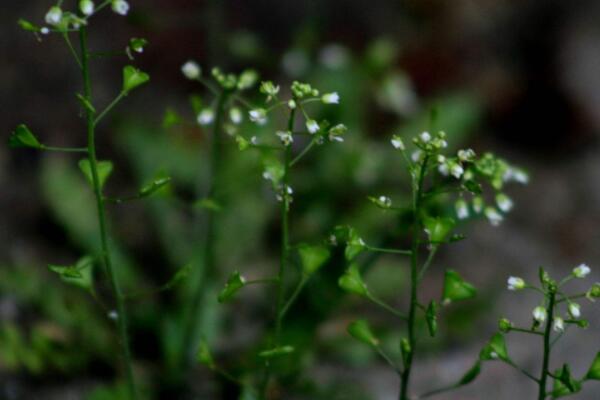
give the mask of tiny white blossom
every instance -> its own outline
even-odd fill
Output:
[[[92,0],[81,0],[79,4],[80,12],[86,16],[89,16],[93,14],[95,9],[95,6]]]
[[[424,143],[426,143],[430,141],[431,140],[431,136],[429,132],[425,131],[426,132],[422,132],[419,136],[420,140]]]
[[[112,10],[116,13],[123,16],[127,15],[129,11],[130,7],[129,3],[127,1],[123,0],[113,0],[112,3]]]
[[[459,159],[464,162],[472,161],[475,157],[475,152],[471,149],[465,149],[463,150],[459,150],[457,154]]]
[[[421,159],[422,153],[420,150],[416,150],[411,154],[411,158],[413,162],[417,162]]]
[[[569,314],[575,319],[579,318],[581,316],[580,305],[576,303],[570,303],[568,307]]]
[[[319,124],[314,120],[310,119],[306,121],[306,127],[310,134],[313,134],[319,131]]]
[[[250,140],[251,144],[256,145],[260,144],[259,143],[259,141],[257,137],[257,136],[252,136]]]
[[[507,281],[508,289],[509,290],[514,291],[523,289],[525,286],[525,282],[522,278],[518,277],[510,276]]]
[[[506,170],[503,176],[503,181],[508,182],[514,181],[523,184],[527,184],[529,181],[529,177],[527,173],[520,169],[511,167]]]
[[[208,125],[212,123],[214,119],[214,113],[212,109],[205,109],[201,111],[200,112],[197,117],[197,122],[201,125]]]
[[[459,199],[455,204],[456,213],[458,218],[461,219],[465,219],[469,217],[469,210],[466,201],[462,199]]]
[[[50,32],[49,28],[45,27],[43,27],[40,29],[40,33],[44,35],[46,35],[50,33]]]
[[[296,100],[290,99],[288,102],[288,107],[293,110],[294,109],[298,106],[297,105],[295,101]]]
[[[236,125],[241,123],[243,119],[243,115],[241,110],[239,108],[235,107],[230,109],[229,114],[231,121]]]
[[[108,314],[108,318],[116,321],[118,318],[118,312],[115,310],[111,310]]]
[[[484,205],[484,203],[483,198],[482,198],[478,196],[473,198],[472,203],[473,210],[478,214],[479,214],[483,211]]]
[[[553,326],[553,330],[557,332],[563,332],[564,330],[564,320],[560,317],[556,317],[554,320]]]
[[[265,180],[268,180],[273,181],[274,179],[273,175],[268,171],[264,171],[262,175]]]
[[[498,206],[499,209],[505,213],[510,211],[513,207],[513,201],[506,195],[502,193],[501,193],[496,196],[496,202]]]
[[[45,16],[45,22],[50,25],[59,25],[62,19],[63,13],[60,7],[56,6],[52,6],[49,10]]]
[[[455,178],[459,179],[462,175],[464,172],[464,171],[463,167],[459,164],[453,164],[450,169],[450,174],[454,176]]]
[[[340,97],[339,96],[337,92],[331,92],[333,93],[328,93],[323,95],[321,99],[324,104],[339,104]]]
[[[585,278],[591,271],[591,269],[585,264],[580,264],[579,266],[573,269],[573,275],[578,278]]]
[[[256,123],[260,125],[262,125],[266,123],[266,111],[263,109],[254,109],[249,111],[249,117],[251,121]]]
[[[490,357],[494,359],[497,359],[498,358],[498,354],[496,352],[492,351],[491,353],[490,351]]]
[[[182,65],[181,70],[183,74],[187,79],[194,80],[199,78],[201,74],[201,67],[194,61],[190,60],[188,61]]]
[[[284,145],[287,146],[289,146],[293,141],[293,137],[291,132],[289,131],[277,131],[276,134]]]
[[[392,136],[391,142],[392,146],[396,149],[403,150],[405,150],[405,145],[403,141],[399,136],[395,135]]]
[[[381,206],[386,207],[391,207],[392,203],[392,201],[389,197],[385,196],[381,196],[378,198],[378,202],[379,202]]]
[[[537,306],[533,311],[532,314],[534,319],[540,323],[541,323],[545,321],[547,316],[547,312],[545,308],[541,306]]]
[[[488,219],[492,226],[497,226],[502,222],[503,218],[503,217],[495,208],[491,207],[486,207],[484,212],[487,219]]]
[[[437,157],[437,162],[440,163],[445,163],[446,161],[446,157],[443,155],[439,154]]]

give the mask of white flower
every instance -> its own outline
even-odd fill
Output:
[[[129,3],[127,1],[123,0],[113,0],[112,3],[112,10],[116,13],[124,16],[128,14],[130,7]]]
[[[527,173],[520,169],[509,167],[505,172],[503,176],[503,180],[506,182],[514,181],[523,184],[527,184],[529,181],[529,177]]]
[[[343,124],[338,124],[333,127],[329,129],[329,139],[330,141],[334,141],[343,142],[344,140],[342,136],[346,133],[347,129],[347,127]]]
[[[413,162],[417,162],[421,159],[422,153],[420,150],[416,150],[411,154],[411,158]]]
[[[257,137],[257,136],[252,136],[250,140],[251,144],[256,145],[260,144],[259,143],[259,141]]]
[[[510,211],[513,207],[513,201],[506,195],[502,193],[501,193],[496,196],[496,202],[498,206],[499,209],[505,213]]]
[[[276,134],[284,145],[287,146],[289,146],[293,141],[293,137],[291,132],[289,131],[277,131]]]
[[[80,11],[86,16],[89,16],[93,14],[95,9],[95,6],[92,0],[81,0],[79,4]]]
[[[396,149],[405,150],[405,145],[403,141],[399,136],[395,135],[392,136],[391,142],[392,146]]]
[[[438,164],[439,163],[445,163],[446,159],[447,158],[443,155],[439,154],[437,157]]]
[[[324,104],[339,104],[340,97],[339,96],[337,92],[331,92],[333,93],[328,93],[323,95],[321,99]]]
[[[484,212],[487,219],[488,219],[492,226],[497,226],[502,222],[503,218],[503,217],[495,208],[491,207],[486,207]]]
[[[182,65],[181,70],[183,74],[187,79],[194,80],[199,78],[201,74],[201,67],[194,61],[190,60],[188,61]]]
[[[453,175],[456,179],[460,179],[460,178],[464,172],[464,170],[462,166],[460,164],[456,163],[452,163],[452,164],[450,167],[450,174]]]
[[[265,180],[267,180],[274,181],[274,177],[273,177],[272,173],[266,170],[265,170],[262,175]]]
[[[514,291],[523,289],[525,286],[525,282],[522,278],[518,277],[510,276],[507,281],[508,286],[508,290]]]
[[[229,114],[231,121],[236,125],[241,123],[243,119],[243,115],[240,109],[236,107],[230,109]]]
[[[484,203],[483,198],[478,196],[473,198],[472,203],[473,210],[478,214],[479,214],[483,211]]]
[[[310,134],[313,134],[319,131],[319,124],[314,120],[310,119],[306,121],[306,127]]]
[[[49,10],[45,16],[45,22],[50,25],[59,25],[62,19],[63,13],[60,7],[56,6],[52,6]]]
[[[385,196],[380,196],[378,199],[380,206],[388,208],[391,207],[392,203],[391,199],[389,197]]]
[[[212,109],[204,109],[198,114],[197,118],[197,122],[201,125],[208,125],[212,123],[214,119],[214,113]]]
[[[461,219],[465,219],[469,217],[469,210],[466,201],[463,199],[459,199],[455,204],[456,213],[458,218]]]
[[[534,319],[540,323],[541,323],[545,321],[547,316],[547,312],[545,308],[541,306],[537,306],[533,311],[532,314]]]
[[[585,264],[580,264],[579,266],[573,269],[573,275],[578,278],[585,278],[591,271],[591,269]]]
[[[420,140],[424,143],[426,143],[430,141],[431,140],[431,136],[429,132],[425,131],[426,132],[422,132],[419,136]]]
[[[297,105],[295,101],[296,100],[290,99],[288,102],[288,107],[293,110],[294,109],[298,106]]]
[[[262,109],[254,109],[249,111],[249,117],[251,121],[256,123],[260,125],[262,125],[266,123],[266,112],[265,110],[261,108]]]
[[[114,320],[116,321],[118,318],[118,312],[115,310],[111,310],[110,312],[109,310],[108,317],[109,319]]]
[[[45,27],[43,27],[40,29],[40,33],[44,35],[48,35],[50,32],[49,28]]]
[[[272,97],[276,96],[279,92],[280,90],[280,86],[278,85],[274,85],[272,81],[263,81],[261,84],[260,88],[260,92],[267,95],[267,101],[270,101]]]
[[[464,162],[468,162],[472,161],[475,157],[475,152],[471,149],[466,149],[462,150],[459,150],[457,155],[460,160]]]
[[[564,320],[560,317],[556,317],[554,320],[553,327],[554,331],[559,332],[563,332],[564,330]]]
[[[575,319],[579,318],[581,316],[580,305],[576,303],[570,303],[568,307],[568,311],[571,316]]]

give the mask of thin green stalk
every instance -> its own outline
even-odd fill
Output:
[[[88,158],[90,165],[94,192],[96,200],[99,229],[100,233],[102,256],[103,263],[110,282],[117,309],[117,323],[119,335],[119,340],[121,348],[129,391],[131,399],[137,399],[137,392],[133,373],[131,353],[128,340],[127,321],[124,300],[122,296],[117,278],[114,271],[108,241],[105,212],[104,198],[98,174],[97,161],[95,143],[95,134],[94,111],[86,108],[86,116],[88,143]],[[87,30],[83,26],[80,31],[81,61],[81,67],[84,86],[84,96],[87,101],[92,103],[92,98],[91,83],[89,71],[89,52],[87,44]]]
[[[391,306],[377,298],[373,295],[371,293],[367,293],[367,299],[391,313],[397,317],[403,320],[407,320],[407,316],[403,314]]]
[[[184,355],[183,362],[188,365],[191,361],[193,352],[193,346],[197,315],[200,311],[206,287],[204,281],[206,277],[215,272],[216,221],[213,212],[208,212],[206,218],[206,225],[204,233],[203,259],[195,283],[196,285],[191,304],[190,310],[185,323],[184,335],[182,343],[182,351]],[[214,199],[220,185],[218,172],[221,164],[221,135],[224,112],[225,108],[230,92],[224,90],[218,94],[215,118],[213,127],[208,176],[209,181],[208,198]]]
[[[546,397],[546,393],[547,379],[549,372],[548,370],[549,366],[551,346],[550,339],[552,326],[554,321],[554,310],[556,298],[556,293],[554,288],[549,288],[549,291],[547,295],[548,301],[547,321],[544,333],[544,348],[543,361],[541,373],[539,380],[539,389],[538,400],[544,400]]]
[[[408,319],[408,339],[410,347],[401,376],[401,381],[399,397],[400,400],[408,400],[408,389],[416,343],[415,332],[415,327],[416,311],[418,304],[417,292],[418,286],[418,261],[419,239],[421,231],[420,213],[420,209],[424,178],[427,166],[428,159],[426,156],[421,167],[418,176],[413,175],[413,192],[412,207],[413,221],[411,255],[411,292],[410,305]]]
[[[87,147],[83,148],[70,148],[60,147],[41,145],[41,150],[48,151],[58,152],[75,153],[85,153],[89,152]]]
[[[294,303],[304,287],[308,281],[307,277],[303,276],[301,280],[285,304],[282,308],[280,313],[282,319],[284,318],[287,312]]]
[[[393,249],[376,247],[370,246],[367,245],[366,248],[371,251],[385,253],[393,254],[410,255],[412,254],[412,251],[410,250]]]
[[[128,93],[122,91],[95,119],[94,121],[94,125],[96,125],[114,108],[127,94]]]

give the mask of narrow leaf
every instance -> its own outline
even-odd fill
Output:
[[[96,112],[95,108],[89,100],[82,95],[78,93],[76,96],[79,101],[84,108],[85,109],[89,112],[94,113]]]
[[[294,347],[287,345],[289,346],[282,346],[267,350],[261,351],[258,355],[262,358],[271,358],[278,357],[290,354],[295,351]]]
[[[215,365],[214,359],[211,353],[210,349],[206,340],[202,339],[200,343],[199,347],[196,353],[196,359],[199,363],[208,367],[212,369]]]
[[[171,177],[159,177],[161,178],[156,178],[151,182],[145,185],[141,188],[139,192],[139,196],[143,197],[147,197],[152,195],[158,192],[166,187],[171,181]]]
[[[436,303],[433,299],[429,304],[426,310],[426,320],[429,332],[431,337],[435,337],[437,330],[437,305]]]
[[[481,362],[477,361],[473,367],[466,372],[457,384],[461,386],[466,385],[470,383],[480,374],[481,370]]]

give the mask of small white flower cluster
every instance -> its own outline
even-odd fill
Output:
[[[273,85],[275,84],[271,81],[263,81],[260,86],[260,89],[259,89],[261,93],[267,95],[266,103],[271,101],[271,99],[276,98],[276,97],[280,90],[280,86],[278,85]]]
[[[343,124],[338,124],[330,128],[328,132],[328,136],[329,140],[333,142],[333,141],[342,142],[344,141],[343,135],[347,132],[347,127]]]
[[[580,264],[580,265],[573,269],[572,274],[577,278],[584,278],[588,276],[590,274],[591,270],[589,266],[585,264]]]
[[[276,135],[281,141],[284,146],[288,146],[292,144],[293,142],[293,137],[291,132],[289,131],[278,131],[277,130]]]
[[[87,25],[87,19],[95,13],[96,9],[94,1],[90,0],[80,0],[78,4],[78,9],[83,17],[79,16],[75,13],[63,11],[59,5],[52,6],[45,15],[44,19],[45,23],[53,27],[57,28],[58,31],[65,32],[70,26],[74,29],[78,29],[83,25]],[[111,3],[112,10],[116,13],[122,15],[126,15],[129,11],[130,7],[128,2],[124,0],[112,0]],[[39,31],[45,35],[50,33],[50,29],[47,27],[41,27]]]
[[[276,197],[277,201],[281,202],[285,200],[290,204],[293,200],[293,189],[288,185],[280,185],[280,186],[277,192]]]
[[[267,120],[267,113],[265,109],[263,108],[256,108],[258,109],[253,109],[249,111],[248,115],[249,115],[250,122],[251,121],[258,124],[258,125],[262,125],[266,124]]]

